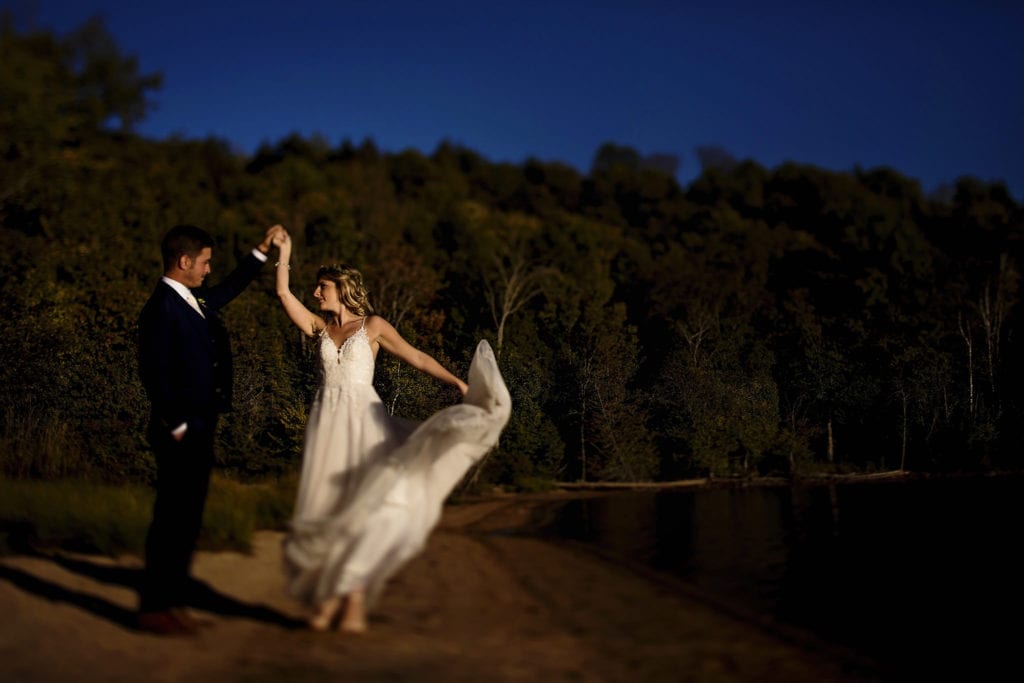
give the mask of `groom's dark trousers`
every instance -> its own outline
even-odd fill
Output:
[[[214,459],[213,446],[216,418],[214,414],[204,426],[189,429],[181,442],[175,441],[167,434],[151,429],[148,437],[156,456],[157,468],[156,495],[151,525],[147,535],[145,549],[145,568],[140,594],[140,612],[158,612],[188,604],[189,570],[192,556],[200,531],[210,475]]]
[[[214,457],[213,446],[218,414],[231,410],[232,360],[228,334],[217,311],[243,291],[264,263],[249,254],[220,285],[193,290],[202,305],[203,316],[162,280],[142,310],[139,320],[139,370],[152,407],[147,437],[156,457],[157,471],[156,497],[145,549],[145,568],[140,589],[140,612],[158,612],[182,606],[188,603],[189,569],[200,530]],[[172,430],[184,423],[188,427],[181,442],[173,439]]]

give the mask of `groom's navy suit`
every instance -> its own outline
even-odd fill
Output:
[[[242,259],[236,269],[219,285],[194,290],[204,315],[196,311],[168,284],[161,280],[139,317],[139,369],[152,409],[147,436],[157,458],[157,483],[153,517],[146,542],[146,567],[140,593],[140,612],[158,612],[186,605],[189,567],[200,529],[214,456],[213,444],[218,414],[231,410],[232,386],[232,361],[228,333],[218,314],[219,309],[240,294],[259,272],[263,262],[251,253]],[[177,442],[171,432],[184,423],[188,425],[183,439]]]

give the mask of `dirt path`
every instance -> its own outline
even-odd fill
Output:
[[[198,614],[214,623],[197,638],[167,639],[140,633],[131,628],[139,560],[62,554],[48,557],[7,557],[0,560],[0,679],[14,681],[317,681],[767,681],[876,681],[866,667],[836,650],[729,615],[664,584],[584,552],[512,532],[532,515],[540,498],[512,497],[448,507],[425,552],[397,575],[372,616],[370,633],[359,637],[312,633],[302,628],[303,611],[282,592],[278,532],[258,532],[251,553],[198,553],[193,572],[203,585],[197,593]]]

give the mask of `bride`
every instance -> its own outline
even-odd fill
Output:
[[[296,505],[282,549],[289,591],[314,609],[308,625],[321,632],[336,627],[345,632],[365,632],[367,612],[390,577],[422,549],[429,534],[438,521],[444,500],[470,467],[495,445],[510,415],[510,397],[487,341],[478,344],[466,384],[428,355],[408,344],[389,322],[373,313],[360,272],[345,266],[320,267],[313,295],[319,304],[319,314],[309,310],[289,291],[291,237],[283,230],[273,239],[281,254],[276,269],[276,291],[286,314],[306,335],[317,339],[322,382],[309,412]],[[457,387],[463,395],[462,403],[445,408],[420,424],[390,416],[372,384],[375,360],[381,348],[434,378]]]

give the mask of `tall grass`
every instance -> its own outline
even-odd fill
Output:
[[[49,480],[0,479],[0,547],[7,552],[22,551],[41,546],[102,553],[111,555],[126,552],[140,552],[143,547],[154,495],[147,487],[140,485],[115,486],[70,479]]]
[[[0,478],[0,553],[24,552],[42,548],[57,548],[110,555],[142,553],[151,516],[154,494],[149,487],[137,484],[111,485],[75,479],[63,479],[48,481]],[[294,478],[255,484],[243,484],[215,475],[212,481],[199,546],[209,550],[232,549],[246,551],[249,547],[253,530],[282,528],[290,514],[295,492]]]
[[[67,422],[56,412],[38,407],[29,402],[18,407],[7,406],[3,410],[0,422],[0,474],[18,478],[27,477],[48,479],[85,474],[89,469],[88,463],[72,435]]]
[[[266,529],[282,529],[289,518],[294,504],[297,483],[295,478],[291,477],[260,483],[243,483],[220,476],[214,476],[204,516],[204,524],[199,544],[201,548],[216,550],[227,548],[245,551],[249,550],[252,531]]]

